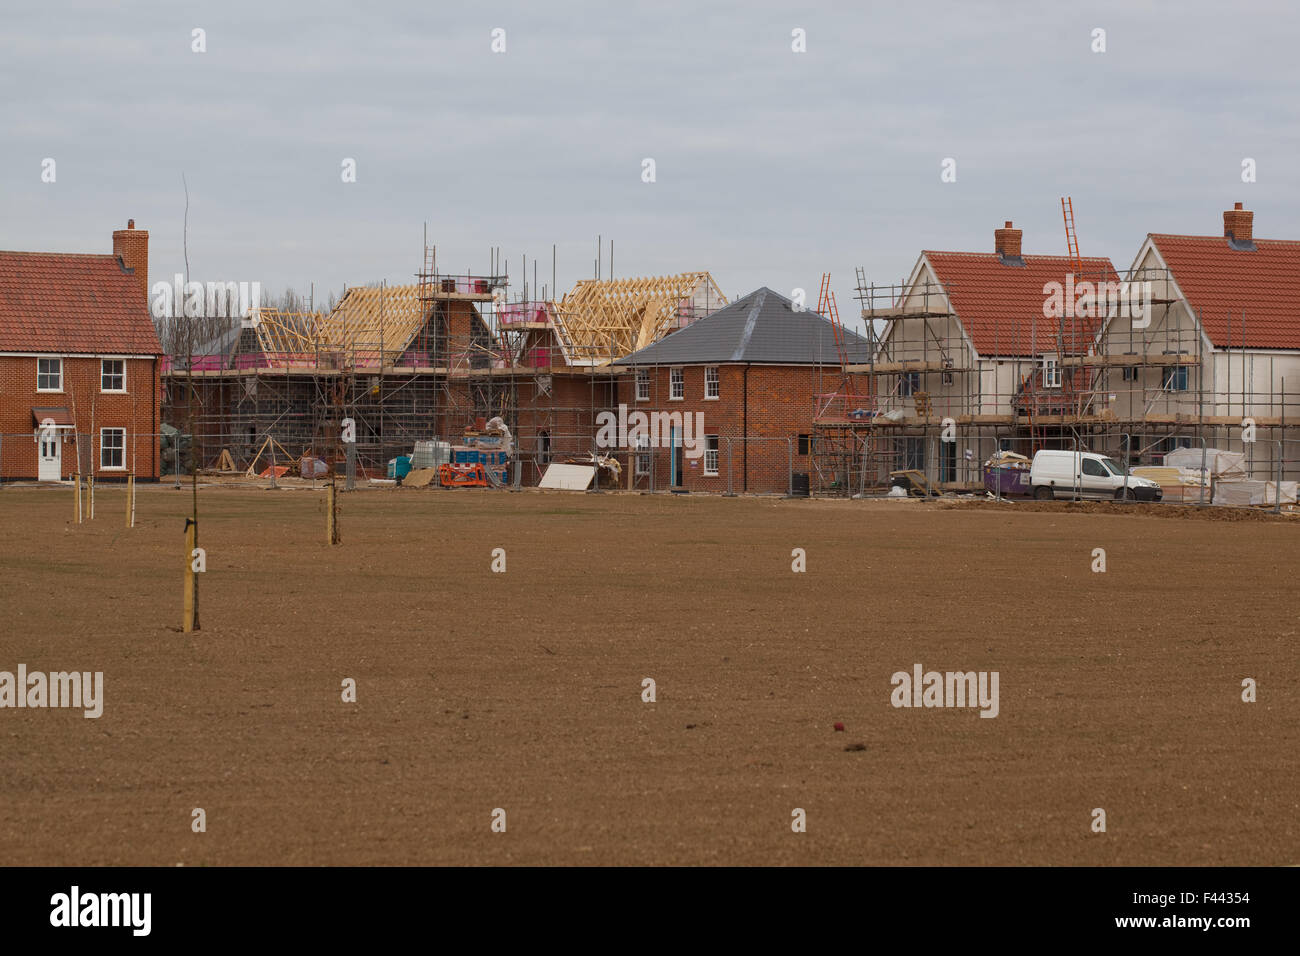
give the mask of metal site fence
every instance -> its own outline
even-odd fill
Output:
[[[141,432],[127,427],[102,427],[89,433],[78,432],[64,425],[48,429],[36,428],[29,432],[0,433],[0,483],[19,481],[61,481],[71,479],[73,475],[93,476],[100,482],[125,481],[128,477],[152,478],[174,444],[174,436],[166,433]]]
[[[1280,428],[1230,428],[1142,433],[1117,429],[1094,429],[1082,434],[1046,433],[1028,438],[1001,430],[951,429],[947,434],[940,428],[882,435],[876,433],[839,436],[833,447],[814,450],[813,494],[867,497],[887,495],[896,487],[927,496],[940,493],[971,494],[1015,500],[1032,496],[1031,465],[1036,450],[1056,450],[1105,456],[1126,476],[1143,477],[1161,486],[1161,502],[1204,506],[1249,507],[1294,505],[1300,474],[1300,439],[1279,437]],[[1073,485],[1056,489],[1055,498],[1095,498],[1101,495],[1076,474]],[[1125,486],[1114,491],[1118,500],[1139,500]],[[995,456],[1008,455],[995,463]]]
[[[809,485],[806,467],[800,471],[799,437],[749,437],[708,435],[611,448],[600,447],[591,435],[551,436],[543,443],[531,438],[521,439],[516,450],[521,485],[538,485],[549,463],[602,463],[600,488],[658,493],[753,494],[807,494]]]
[[[1027,438],[996,429],[956,429],[947,436],[940,429],[890,434],[847,434],[830,443],[823,435],[749,436],[730,434],[670,435],[638,444],[606,447],[591,432],[534,429],[513,437],[509,455],[492,459],[490,487],[536,487],[554,463],[595,466],[589,490],[671,494],[758,495],[848,497],[963,495],[1014,501],[1034,498],[1030,467],[1035,449]],[[76,474],[102,485],[134,479],[176,485],[196,470],[200,478],[326,480],[336,475],[350,489],[402,477],[395,463],[414,452],[415,441],[398,439],[350,443],[338,441],[298,442],[274,429],[252,434],[189,433],[169,428],[160,433],[104,428],[88,434],[65,429],[0,434],[0,484],[22,481],[69,481]],[[1142,477],[1159,485],[1163,504],[1280,510],[1297,504],[1300,481],[1300,439],[1273,437],[1263,427],[1254,434],[1222,428],[1211,434],[1178,433],[1143,434],[1115,429],[1078,434],[1035,435],[1039,448],[1103,455],[1125,476]],[[1058,501],[1101,497],[1076,471],[1073,484],[1058,485],[1052,494]],[[419,438],[447,445],[447,461],[465,462],[467,436]],[[1119,502],[1144,500],[1119,488],[1115,496]]]
[[[633,490],[638,492],[796,495],[809,493],[809,436],[663,435],[642,445],[605,447],[593,432],[529,427],[523,435],[512,435],[510,460],[504,471],[504,484],[527,488],[540,484],[550,464],[596,465],[600,479],[592,486],[602,490]],[[145,452],[158,456],[162,481],[173,481],[197,468],[200,476],[318,478],[333,474],[346,478],[348,489],[375,479],[391,480],[397,460],[414,454],[418,442],[444,443],[456,450],[451,457],[460,460],[468,438],[464,434],[375,437],[358,432],[356,441],[348,444],[333,436],[313,441],[292,424],[263,430],[219,431],[198,427],[193,435],[185,431],[138,436],[141,461],[150,461]],[[3,438],[0,454],[16,441],[32,444],[31,434]],[[90,460],[93,453],[84,436],[78,436],[83,458]]]

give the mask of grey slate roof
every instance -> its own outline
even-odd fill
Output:
[[[614,365],[759,363],[792,365],[813,364],[838,364],[838,359],[831,322],[809,309],[795,311],[790,300],[768,288],[763,287],[655,343],[615,361]],[[867,363],[870,359],[868,341],[846,328],[844,337],[849,363]]]

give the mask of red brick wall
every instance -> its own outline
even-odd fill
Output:
[[[619,401],[626,404],[629,411],[703,413],[704,435],[719,435],[718,476],[705,476],[705,459],[683,459],[682,486],[692,491],[725,492],[728,487],[728,438],[732,439],[730,446],[731,489],[737,493],[783,493],[788,490],[792,447],[794,473],[809,472],[812,463],[808,455],[799,455],[799,435],[812,435],[813,395],[818,389],[829,391],[835,386],[814,368],[794,366],[748,366],[718,365],[720,394],[717,400],[705,399],[705,366],[684,366],[684,400],[670,401],[670,368],[650,367],[650,401],[635,402],[635,378],[631,373],[619,383]],[[654,450],[654,487],[661,490],[669,485],[669,450],[665,447]],[[649,487],[648,478],[637,478],[635,487]],[[746,423],[746,394],[749,404]]]
[[[31,410],[33,406],[67,407],[74,417],[77,432],[82,438],[83,452],[97,477],[113,478],[133,472],[140,478],[158,478],[157,441],[155,436],[159,429],[159,387],[157,362],[151,358],[126,360],[126,394],[100,392],[100,358],[63,358],[62,392],[37,392],[37,358],[33,356],[0,356],[0,478],[35,480],[38,476],[37,448],[34,435],[36,429]],[[126,471],[100,470],[100,428],[124,428],[127,433],[125,453]],[[69,477],[77,471],[76,445],[70,440],[62,445],[62,477]]]
[[[598,413],[617,404],[617,386],[611,385],[609,374],[597,373],[594,377],[583,375],[551,375],[549,394],[544,394],[534,379],[521,380],[518,385],[516,443],[526,464],[521,474],[524,485],[536,485],[545,467],[540,460],[541,435],[544,431],[549,438],[549,460],[562,460],[569,457],[589,454],[594,446],[595,420]]]

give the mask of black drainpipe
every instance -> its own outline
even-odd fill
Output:
[[[161,481],[161,471],[159,458],[160,454],[159,433],[160,432],[158,419],[161,402],[161,381],[159,363],[159,359],[157,355],[153,356],[152,381],[153,394],[151,400],[154,436],[151,440],[153,445],[153,469],[158,475],[158,480]]]
[[[747,493],[748,465],[748,424],[747,420],[748,398],[748,386],[747,381],[749,366],[748,362],[743,369],[743,418],[742,435],[743,457],[743,470],[742,491]]]

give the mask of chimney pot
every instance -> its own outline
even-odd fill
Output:
[[[1234,209],[1236,210],[1240,210],[1244,207],[1243,206],[1242,202],[1236,202],[1234,205]]]
[[[134,229],[134,219],[128,219],[127,229]],[[1238,204],[1238,208],[1240,208],[1240,204]]]

